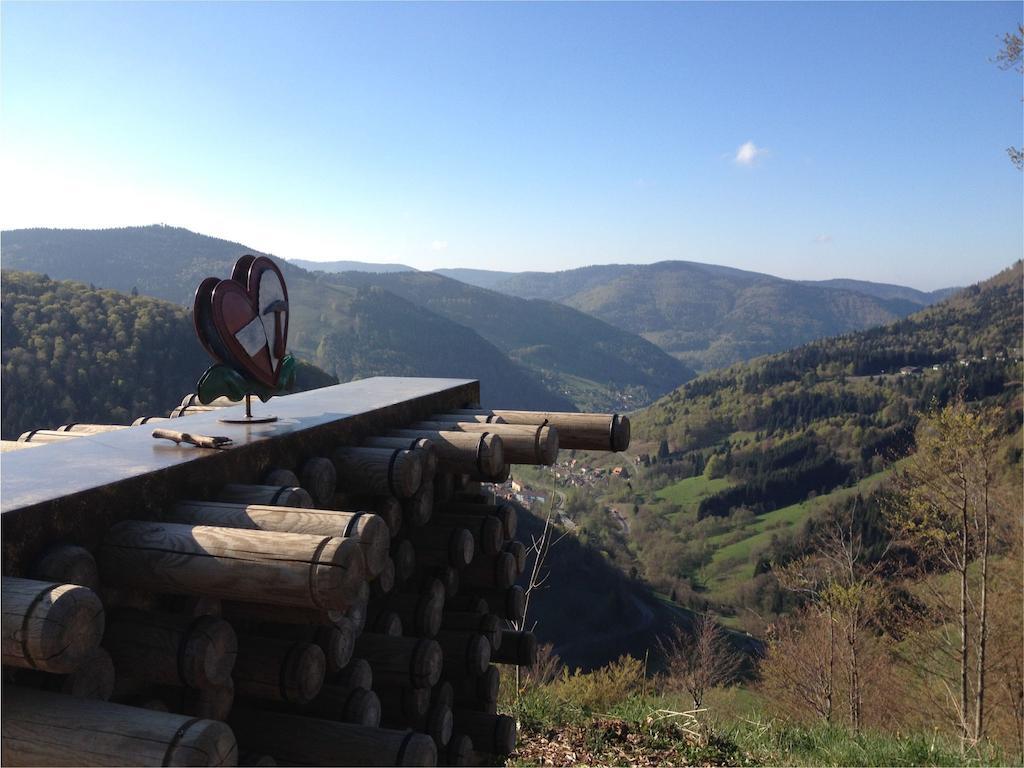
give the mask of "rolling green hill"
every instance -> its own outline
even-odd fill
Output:
[[[581,407],[597,409],[611,405],[618,409],[632,409],[647,403],[693,377],[693,371],[649,342],[588,315],[557,303],[541,300],[526,300],[482,289],[432,273],[404,272],[389,274],[345,273],[334,278],[344,284],[379,288],[474,330],[515,361],[541,374],[549,387],[568,396]]]
[[[52,280],[37,274],[4,270],[2,309],[2,423],[0,429],[3,439],[14,439],[27,429],[52,428],[71,421],[127,424],[139,416],[167,414],[194,385],[211,361],[196,339],[189,313],[181,307],[165,301],[106,290],[97,290],[76,282]],[[296,377],[298,390],[317,388],[338,382],[335,378],[308,364],[300,362]]]
[[[485,274],[469,271],[451,275],[510,295],[559,301],[628,331],[637,333],[701,372],[769,353],[781,351],[816,338],[826,337],[893,321],[939,298],[944,292],[926,293],[907,288],[858,281],[796,282],[754,272],[692,262],[670,261],[647,265],[602,265],[551,273]]]

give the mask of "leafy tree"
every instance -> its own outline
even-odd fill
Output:
[[[957,678],[949,687],[957,693],[949,698],[951,714],[959,730],[963,748],[977,743],[985,733],[988,660],[990,559],[999,525],[1009,517],[1009,508],[1000,498],[996,474],[997,416],[993,411],[973,409],[960,399],[924,418],[917,431],[917,449],[898,479],[901,496],[891,509],[892,521],[909,545],[916,550],[925,566],[947,570],[957,575],[958,586],[956,604],[948,604],[941,590],[934,593],[941,602],[940,621],[955,613]]]
[[[1002,49],[997,53],[996,60],[999,67],[1004,70],[1013,70],[1024,75],[1024,61],[1022,61],[1022,49],[1024,49],[1024,25],[1018,25],[1017,31],[1004,34]],[[1012,163],[1020,170],[1024,170],[1024,150],[1010,146],[1006,151]]]

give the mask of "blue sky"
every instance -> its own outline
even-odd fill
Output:
[[[404,262],[418,268],[561,269],[595,263],[690,259],[803,278],[854,277],[930,288],[979,280],[1008,265],[1024,251],[1022,175],[1006,159],[1005,147],[1022,144],[1022,78],[991,63],[1001,40],[1021,19],[1020,3],[639,4],[31,3],[2,3],[2,113],[0,117],[0,223],[6,229],[30,226],[107,227],[163,222],[239,241],[284,257]]]

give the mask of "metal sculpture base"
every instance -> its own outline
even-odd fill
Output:
[[[245,407],[246,411],[244,417],[223,417],[219,419],[219,422],[233,424],[256,424],[269,423],[277,421],[278,417],[272,415],[260,416],[253,416],[251,409],[251,395],[246,395],[245,400]]]

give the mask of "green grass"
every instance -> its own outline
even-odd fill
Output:
[[[703,475],[687,478],[657,491],[657,496],[686,509],[695,512],[697,506],[702,499],[708,496],[730,487],[733,483],[727,478],[710,479]]]
[[[757,517],[746,525],[709,538],[707,543],[716,548],[707,570],[710,577],[706,585],[712,593],[719,597],[725,592],[734,589],[744,581],[753,577],[754,563],[750,561],[754,551],[769,544],[773,536],[782,534],[822,511],[829,505],[849,498],[859,493],[865,495],[879,486],[893,472],[892,468],[863,479],[855,485],[848,488],[840,488],[830,493],[769,512]],[[744,537],[730,543],[722,543],[731,537],[736,538],[737,532]]]

